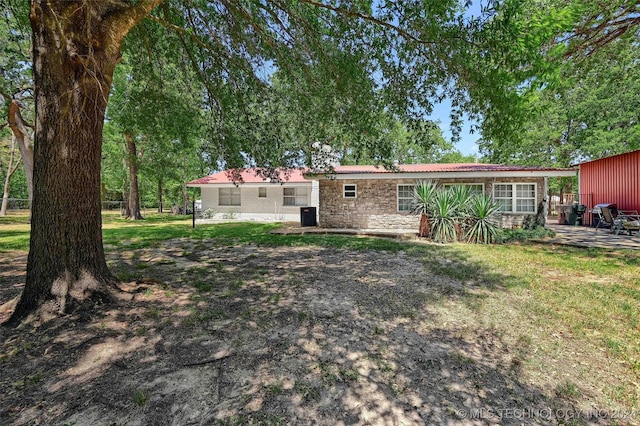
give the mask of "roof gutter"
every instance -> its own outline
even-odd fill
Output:
[[[556,169],[554,170],[507,171],[479,171],[469,172],[459,171],[437,172],[414,172],[392,173],[348,173],[326,174],[305,174],[304,177],[311,180],[346,180],[361,179],[365,180],[394,179],[430,179],[453,178],[491,178],[554,177],[571,177],[577,175],[577,170],[566,170]]]

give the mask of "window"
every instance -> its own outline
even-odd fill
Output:
[[[398,211],[403,212],[410,212],[414,208],[415,204],[414,189],[414,185],[398,185],[397,193],[398,207]]]
[[[471,194],[476,194],[480,195],[484,193],[484,185],[480,183],[481,184],[461,183],[446,183],[442,185],[444,186],[442,187],[446,188],[458,186],[465,186],[470,188]]]
[[[347,184],[343,185],[343,197],[346,198],[356,198],[357,196],[357,185],[355,184]]]
[[[232,188],[218,188],[218,205],[223,206],[241,206],[241,192],[240,188],[234,187]]]
[[[536,203],[536,189],[535,184],[516,184],[516,212],[535,213]]]
[[[267,188],[265,187],[259,187],[258,190],[258,197],[261,198],[266,198],[267,196]]]
[[[500,211],[505,212],[509,212],[513,211],[513,193],[511,184],[494,184],[493,189],[494,199],[500,207]]]
[[[291,188],[283,188],[283,206],[307,206],[307,188],[303,187],[293,187]]]
[[[493,184],[493,197],[500,207],[500,211],[504,212],[525,213],[535,213],[536,203],[536,184]]]

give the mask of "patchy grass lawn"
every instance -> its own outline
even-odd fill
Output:
[[[152,214],[145,222],[128,222],[115,216],[105,217],[103,234],[109,265],[132,296],[120,304],[85,307],[34,329],[0,329],[0,424],[168,424],[264,424],[442,423],[496,424],[639,424],[640,370],[640,252],[625,251],[608,252],[538,244],[491,245],[440,245],[329,235],[269,235],[274,224],[238,223],[191,227],[188,218]],[[26,218],[0,218],[0,305],[17,295],[24,278],[29,227]]]

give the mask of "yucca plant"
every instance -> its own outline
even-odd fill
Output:
[[[456,240],[463,240],[463,228],[466,228],[468,224],[468,209],[470,200],[474,197],[470,186],[466,185],[455,185],[446,189],[450,192],[456,206]]]
[[[435,192],[433,199],[431,217],[431,236],[434,241],[442,243],[456,241],[458,233],[459,208],[458,200],[455,197],[453,190],[439,190]]]
[[[473,193],[470,186],[466,185],[455,185],[448,188],[447,190],[450,191],[455,202],[458,206],[459,213],[466,213],[466,210],[469,203],[474,194]]]
[[[469,224],[465,236],[466,240],[473,243],[488,244],[495,241],[498,235],[499,229],[495,223],[497,214],[501,207],[491,198],[485,195],[477,195],[472,197],[468,205],[468,212]]]
[[[430,222],[430,215],[435,194],[438,190],[436,184],[428,179],[417,182],[414,188],[414,202],[415,204],[411,212],[415,214],[420,214],[421,216],[419,228],[419,237],[428,237],[431,231]]]

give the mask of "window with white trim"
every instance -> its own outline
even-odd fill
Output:
[[[259,187],[258,190],[258,197],[261,198],[266,198],[267,196],[267,188],[265,187]]]
[[[470,187],[471,194],[476,194],[480,195],[484,193],[484,184],[480,183],[481,184],[469,183],[446,183],[442,185],[445,188],[460,186]]]
[[[343,197],[346,198],[356,198],[357,196],[357,185],[355,184],[344,184],[343,187]]]
[[[415,185],[398,185],[397,190],[397,210],[400,212],[409,212],[413,209],[415,205],[415,201],[414,192]]]
[[[497,183],[493,185],[493,197],[500,207],[500,211],[504,212],[521,213],[535,213],[536,203],[536,183],[530,183],[524,184],[520,183]]]
[[[308,204],[307,199],[307,187],[291,187],[289,188],[283,188],[283,206],[305,206]]]
[[[218,206],[241,206],[241,192],[240,188],[236,187],[230,188],[218,188]]]

